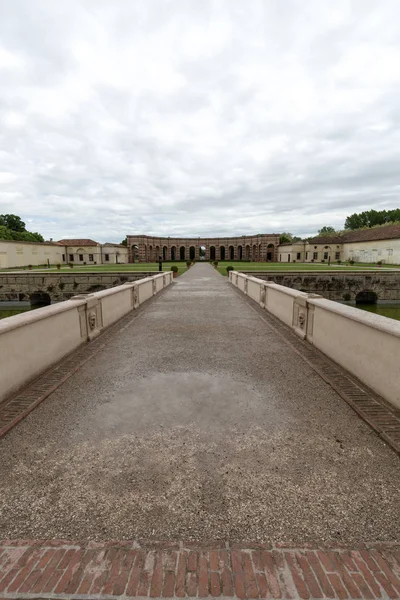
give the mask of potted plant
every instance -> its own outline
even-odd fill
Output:
[[[213,265],[215,268],[218,267],[218,261],[213,261]]]
[[[61,269],[61,264],[59,263],[57,263],[56,267],[58,270]]]
[[[33,268],[33,267],[30,263],[28,266],[29,271],[30,270],[34,269]]]
[[[172,265],[174,266],[171,266],[171,271],[173,272],[173,276],[175,279],[178,275],[178,267],[176,265]]]
[[[231,266],[226,267],[226,271],[229,276],[229,272],[234,270],[234,267],[230,265]]]
[[[70,262],[69,265],[70,268],[74,268],[72,267],[74,266],[72,262]]]
[[[191,264],[192,264],[190,260],[187,260],[186,263],[187,268],[190,268]]]
[[[353,259],[349,259],[348,263],[352,266],[353,264],[354,266],[354,260]]]
[[[378,267],[382,267],[382,262],[380,259],[378,262],[377,260],[377,265]]]

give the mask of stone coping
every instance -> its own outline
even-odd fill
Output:
[[[346,305],[330,300],[323,298],[311,298],[307,300],[309,304],[316,306],[322,309],[339,315],[343,317],[357,322],[361,324],[387,333],[396,337],[400,337],[400,321],[395,320],[378,314],[371,313],[358,309],[355,307]]]
[[[77,307],[86,303],[86,296],[72,301],[71,300],[67,300],[51,305],[38,308],[32,311],[28,311],[20,314],[14,315],[0,321],[0,335],[24,326],[29,325],[47,318],[55,316],[71,310],[76,310]]]

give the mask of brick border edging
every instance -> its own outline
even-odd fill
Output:
[[[286,325],[273,315],[260,307],[258,303],[248,296],[243,294],[238,288],[231,286],[246,305],[250,306],[262,321],[270,328],[328,384],[332,387],[343,400],[400,456],[400,411],[372,390],[355,376],[312,345],[298,336]]]
[[[140,318],[146,308],[154,298],[154,296],[137,308],[132,310],[104,330],[92,341],[84,342],[76,349],[36,377],[27,384],[7,398],[0,402],[0,440],[21,421],[27,416],[40,404],[103,349],[115,334],[128,328],[136,319]],[[159,291],[157,297],[161,296],[171,287],[169,286]]]
[[[307,545],[288,549],[285,544],[264,545],[260,544],[243,545],[224,542],[211,546],[199,545],[195,542],[150,542],[149,548],[132,541],[89,542],[82,546],[67,540],[34,541],[12,540],[0,542],[0,594],[2,598],[82,598],[143,597],[162,598],[191,597],[256,598],[260,597],[277,598],[400,598],[400,544],[384,543],[364,549],[319,547]]]

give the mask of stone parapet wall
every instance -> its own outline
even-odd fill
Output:
[[[232,284],[292,329],[299,336],[314,346],[358,378],[373,390],[400,410],[400,372],[398,363],[400,354],[400,322],[322,298],[316,294],[309,294],[257,278],[252,275],[231,271],[228,278]]]
[[[305,292],[319,294],[325,298],[332,300],[341,301],[345,300],[354,301],[358,293],[364,291],[371,291],[377,294],[378,300],[393,301],[400,301],[400,271],[385,271],[381,269],[366,271],[350,271],[346,269],[344,272],[308,271],[254,272],[244,271],[247,275]]]
[[[173,272],[166,272],[153,275],[106,290],[91,294],[79,294],[67,301],[3,319],[0,323],[0,401],[39,375],[83,344],[98,336],[104,329],[135,309],[173,282]]]
[[[61,273],[57,271],[41,272],[23,272],[16,274],[0,274],[0,301],[14,301],[29,300],[34,293],[48,294],[53,302],[67,300],[78,294],[95,292],[121,285],[123,283],[136,281],[145,277],[155,276],[155,272],[96,272],[74,273],[72,268],[70,273]]]

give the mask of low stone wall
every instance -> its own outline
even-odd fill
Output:
[[[91,294],[78,295],[67,301],[10,317],[0,321],[0,401],[2,400],[37,376],[81,345],[99,335],[101,331],[158,293],[173,281],[173,272],[166,272],[147,277],[134,282]]]
[[[318,295],[301,292],[273,283],[269,283],[252,276],[232,271],[228,274],[230,282],[294,330],[299,335],[356,376],[379,394],[400,409],[400,371],[399,367],[400,345],[400,322],[325,299]]]
[[[133,271],[109,272],[94,272],[74,273],[72,268],[70,273],[61,273],[57,271],[41,272],[32,271],[17,273],[0,273],[0,301],[12,301],[29,300],[32,294],[48,294],[53,302],[67,300],[78,294],[95,292],[121,285],[126,282],[136,281],[145,277],[153,276],[157,272],[137,272]]]
[[[379,300],[394,301],[400,301],[400,271],[395,270],[387,271],[379,269],[375,271],[352,271],[345,267],[334,272],[320,271],[276,271],[272,272],[262,271],[244,271],[245,274],[267,281],[276,283],[280,285],[309,293],[317,293],[328,299],[337,301],[350,300],[354,301],[358,293],[364,291],[371,291],[376,293]]]

